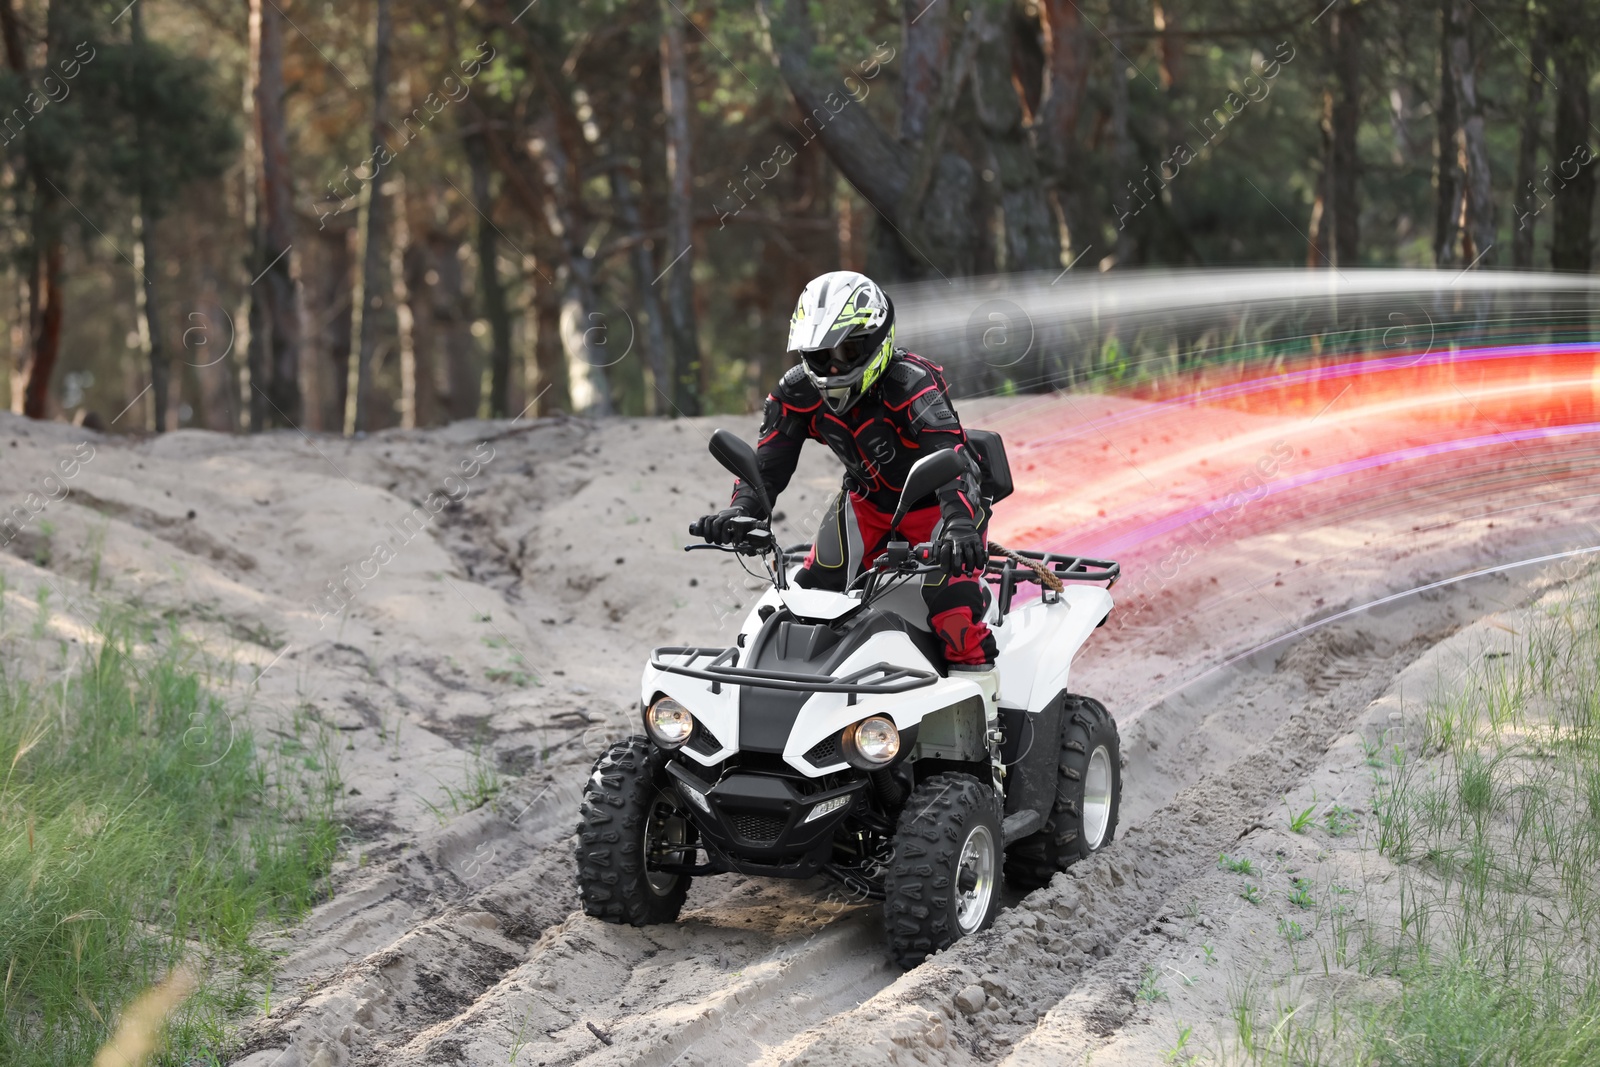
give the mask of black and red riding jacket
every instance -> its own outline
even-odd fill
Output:
[[[939,504],[944,520],[965,517],[980,521],[979,464],[949,397],[941,366],[903,350],[896,352],[879,380],[843,414],[832,413],[801,365],[790,369],[766,399],[757,448],[759,469],[773,501],[788,484],[796,468],[802,444],[809,438],[825,442],[846,467],[844,487],[884,514],[893,514],[910,468],[925,455],[943,449],[954,449],[966,457],[971,472],[927,499],[913,503],[913,509]],[[733,502],[753,515],[763,511],[753,488],[736,482]]]

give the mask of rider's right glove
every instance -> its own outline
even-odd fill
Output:
[[[956,517],[945,522],[939,540],[935,546],[936,557],[948,574],[953,576],[973,572],[981,574],[987,563],[988,556],[987,547],[979,534],[976,524],[970,518]]]
[[[734,506],[712,515],[706,515],[689,526],[689,534],[703,537],[708,544],[728,545],[739,536],[738,527],[734,525],[733,520],[748,517],[748,513],[741,507]]]

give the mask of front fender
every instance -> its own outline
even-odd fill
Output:
[[[720,744],[716,750],[707,754],[687,745],[678,750],[696,762],[706,766],[714,766],[737,750],[739,742],[739,688],[723,683],[720,693],[713,693],[711,682],[655,669],[647,663],[641,682],[641,708],[648,705],[659,695],[669,696],[681,703]]]

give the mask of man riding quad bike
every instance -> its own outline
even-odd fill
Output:
[[[828,507],[813,547],[794,581],[799,587],[844,591],[849,580],[877,561],[887,548],[891,520],[912,465],[932,452],[949,449],[962,459],[962,475],[937,491],[937,500],[915,501],[898,530],[911,543],[932,542],[946,573],[926,578],[921,585],[930,625],[941,640],[946,663],[980,685],[991,717],[997,692],[994,639],[983,619],[988,516],[980,492],[981,465],[951,404],[941,367],[895,346],[894,305],[876,284],[857,272],[837,271],[816,278],[804,289],[791,322],[789,348],[801,358],[766,399],[757,448],[760,476],[772,501],[787,487],[806,439],[825,441],[846,467],[842,490]],[[690,530],[717,544],[733,543],[747,526],[736,519],[770,519],[753,486],[738,481],[729,508],[694,523]]]
[[[618,742],[597,760],[584,794],[576,858],[586,914],[638,925],[675,920],[694,876],[730,872],[792,878],[828,874],[858,897],[882,900],[891,957],[908,967],[994,920],[1001,869],[1014,888],[1031,889],[1114,840],[1120,794],[1120,750],[1115,722],[1101,704],[1066,689],[1071,659],[1113,607],[1107,590],[1121,572],[1113,562],[1005,549],[987,542],[989,508],[1012,489],[999,435],[962,428],[939,366],[895,346],[894,306],[878,286],[860,274],[840,270],[808,283],[791,322],[789,349],[801,357],[767,398],[756,449],[721,429],[712,438],[711,453],[738,477],[730,506],[689,528],[711,548],[762,558],[772,580],[730,648],[666,647],[653,650],[641,683],[643,735]],[[771,533],[773,500],[787,487],[808,438],[825,441],[846,467],[843,490],[830,503],[813,545],[783,549]],[[1013,594],[1026,582],[1041,585],[1040,597],[1013,608]]]

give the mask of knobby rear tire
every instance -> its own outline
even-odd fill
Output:
[[[1108,846],[1115,838],[1120,806],[1121,784],[1120,738],[1115,720],[1097,699],[1066,693],[1055,798],[1043,828],[1006,849],[1005,875],[1011,888],[1029,891],[1047,885],[1056,873]],[[1091,803],[1086,804],[1086,791],[1092,792]],[[1105,787],[1109,785],[1109,798],[1104,797]]]

